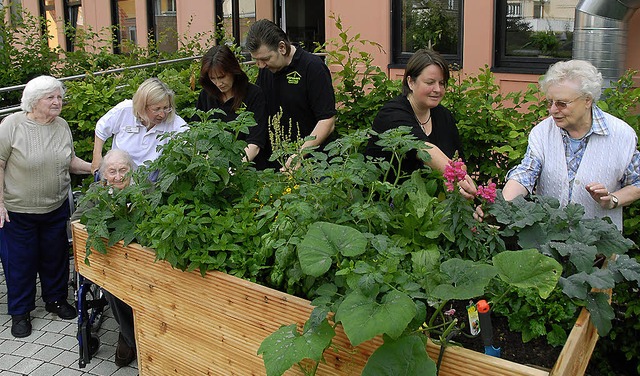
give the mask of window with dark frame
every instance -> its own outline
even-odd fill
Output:
[[[550,65],[558,61],[571,59],[572,55],[575,8],[579,0],[496,0],[494,64],[492,71],[497,72],[536,74],[543,74]]]
[[[256,11],[255,0],[216,0],[215,4],[216,24],[224,29],[224,34],[225,38],[233,39],[235,43],[243,47],[246,43],[246,35],[251,24],[256,21]],[[219,38],[218,43],[223,42],[222,38]]]
[[[151,4],[153,25],[149,31],[149,35],[153,35],[155,39],[156,47],[159,51],[166,52],[177,52],[178,46],[177,16],[176,11],[175,0],[151,0]]]
[[[131,52],[134,46],[138,44],[136,33],[136,13],[135,0],[112,0],[111,4],[112,12],[112,23],[114,27],[114,53],[118,54]]]
[[[462,65],[462,52],[463,0],[392,0],[392,65],[401,66],[405,65],[414,52],[421,48],[430,48],[441,53],[449,63],[460,66]]]
[[[22,8],[21,0],[10,0],[8,5],[8,9],[11,15],[8,20],[10,24],[15,21],[15,22],[20,23],[23,21]],[[0,5],[0,9],[5,6],[4,5]]]
[[[82,5],[80,0],[65,0],[64,4],[65,24],[73,29],[69,30],[74,32],[73,36],[68,32],[64,34],[66,34],[66,50],[70,52],[74,51],[75,47],[75,34],[78,27],[78,20],[81,16],[82,10]]]

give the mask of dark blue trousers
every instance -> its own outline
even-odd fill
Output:
[[[115,319],[118,323],[120,327],[120,333],[123,337],[125,341],[130,348],[136,348],[134,322],[133,311],[131,307],[112,294],[105,290],[104,291],[105,298],[110,306]]]
[[[7,285],[8,295],[8,313],[13,316],[27,313],[35,309],[36,284],[37,274],[40,278],[42,297],[45,302],[52,302],[67,299],[69,276],[69,247],[67,231],[67,224],[70,214],[69,202],[67,199],[61,207],[49,213],[43,214],[33,214],[9,212],[10,222],[5,222],[4,226],[0,231],[0,255]]]

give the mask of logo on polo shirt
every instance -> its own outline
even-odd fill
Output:
[[[297,85],[299,82],[301,78],[301,75],[296,71],[292,71],[294,72],[289,73],[286,75],[288,84]]]

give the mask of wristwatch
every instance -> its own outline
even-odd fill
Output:
[[[614,209],[618,206],[619,202],[618,198],[613,194],[610,193],[611,200],[613,204],[612,208],[610,209]]]

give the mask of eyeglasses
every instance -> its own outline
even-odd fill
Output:
[[[163,107],[161,108],[157,107],[155,108],[148,108],[154,115],[161,114],[159,113],[163,112],[166,114],[170,113],[174,110],[173,109],[172,107]]]
[[[585,95],[580,95],[580,96],[572,100],[568,101],[564,101],[547,99],[546,102],[548,108],[551,108],[555,103],[555,105],[558,110],[562,110],[566,108],[570,104],[576,101],[584,96]]]

